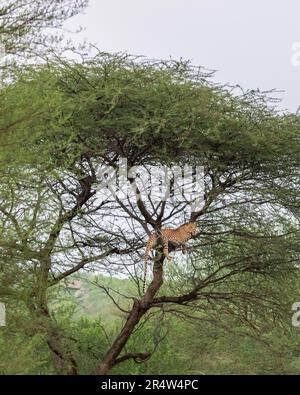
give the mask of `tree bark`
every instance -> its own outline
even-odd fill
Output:
[[[67,352],[61,351],[64,349],[61,343],[61,338],[54,333],[50,333],[52,334],[48,334],[47,344],[51,353],[53,364],[55,370],[58,375],[78,375],[77,369],[77,365],[75,360],[70,353],[65,353]]]
[[[141,300],[135,299],[131,311],[128,316],[125,324],[121,331],[106,354],[100,366],[96,371],[96,374],[103,375],[107,374],[110,369],[115,365],[118,357],[123,350],[127,342],[136,326],[151,306],[151,302],[163,283],[163,264],[164,256],[160,252],[158,259],[154,264],[153,273],[153,279],[144,296]]]
[[[30,311],[32,315],[37,321],[37,327],[39,328],[40,332],[45,334],[47,344],[50,351],[53,363],[53,367],[58,375],[77,375],[77,365],[71,351],[67,345],[63,344],[63,335],[57,326],[56,323],[51,316],[45,299],[42,304],[40,304],[40,298],[38,303],[35,303],[32,299],[28,306]]]

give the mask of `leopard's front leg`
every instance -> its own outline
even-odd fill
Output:
[[[186,254],[187,252],[187,248],[185,244],[182,244],[181,249],[183,254]]]

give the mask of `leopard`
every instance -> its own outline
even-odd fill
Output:
[[[149,257],[149,252],[157,246],[159,237],[158,234],[160,235],[163,247],[163,254],[168,260],[172,259],[169,254],[169,241],[176,246],[181,246],[182,252],[185,253],[186,249],[185,243],[193,237],[197,233],[198,227],[196,222],[187,222],[176,228],[162,228],[158,233],[152,232],[149,236],[146,247],[144,258],[144,272],[143,289],[143,293],[145,293],[146,280],[148,259]]]

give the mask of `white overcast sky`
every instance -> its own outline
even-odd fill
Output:
[[[190,59],[194,64],[218,70],[215,78],[216,82],[229,82],[253,89],[259,88],[263,90],[274,88],[286,91],[280,95],[283,99],[282,106],[294,113],[300,104],[300,0],[152,0],[90,0],[90,4],[84,15],[77,16],[67,23],[66,28],[73,30],[79,25],[86,29],[75,39],[84,38],[98,46],[101,50],[109,52],[126,51],[131,54],[142,55],[151,58],[179,58]]]

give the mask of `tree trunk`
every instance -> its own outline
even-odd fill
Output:
[[[33,312],[41,326],[42,331],[46,334],[46,341],[51,353],[54,368],[58,375],[77,375],[77,365],[71,351],[65,343],[64,345],[64,338],[56,323],[51,316],[48,306],[47,295],[49,284],[49,271],[51,267],[51,260],[49,252],[44,252],[43,260],[41,258],[41,271],[38,280],[38,284],[36,288],[36,292],[32,293],[31,311]],[[54,231],[53,233],[49,238],[49,240],[55,239],[56,235]]]
[[[40,331],[46,335],[46,341],[48,346],[51,353],[53,364],[55,370],[58,375],[77,375],[77,365],[75,359],[73,358],[71,350],[69,350],[67,346],[63,344],[63,336],[60,331],[50,314],[47,304],[45,300],[42,304],[38,303],[34,303],[31,299],[31,301],[28,305],[32,315],[37,321],[37,327]]]
[[[48,337],[47,342],[49,349],[51,352],[52,359],[55,370],[58,375],[77,375],[77,366],[76,362],[72,356],[62,353],[63,347],[59,338],[56,338],[52,335]]]
[[[163,283],[163,262],[164,258],[163,254],[160,254],[158,261],[155,262],[153,270],[153,279],[144,296],[141,300],[135,299],[133,304],[132,309],[128,316],[125,324],[120,333],[106,354],[100,366],[96,371],[97,374],[102,375],[107,374],[110,369],[114,366],[117,358],[123,350],[127,342],[135,328],[141,319],[151,306],[151,302]]]
[[[43,308],[42,313],[45,319],[46,319],[45,323],[46,327],[47,344],[51,352],[54,367],[58,375],[77,375],[77,365],[75,359],[73,358],[71,350],[69,350],[67,346],[62,343],[63,337],[52,318],[49,312],[48,308]]]
[[[59,338],[55,337],[51,334],[49,335],[47,340],[47,344],[51,352],[52,359],[55,370],[58,375],[77,375],[77,365],[75,360],[70,353],[63,352],[64,349]]]

